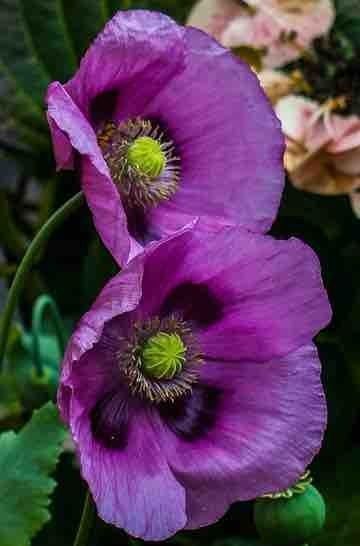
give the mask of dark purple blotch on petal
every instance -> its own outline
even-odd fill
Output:
[[[222,317],[222,306],[221,302],[211,291],[205,284],[198,284],[191,282],[184,282],[176,287],[166,298],[161,309],[161,314],[165,316],[174,313],[178,313],[182,316],[183,320],[191,322],[202,326],[206,326],[216,322]]]
[[[90,417],[92,433],[97,441],[105,447],[111,449],[124,449],[127,445],[129,422],[129,414],[128,401],[116,389],[104,395],[96,404],[91,411]]]
[[[192,390],[191,394],[172,403],[164,403],[159,406],[160,414],[167,425],[175,434],[188,441],[193,441],[202,437],[215,425],[217,412],[221,396],[221,390],[205,385],[195,385]]]
[[[132,208],[128,208],[126,209],[128,221],[128,226],[129,232],[132,236],[137,241],[144,246],[150,242],[155,241],[160,239],[159,235],[155,234],[152,229],[148,222],[146,214],[144,210],[138,207],[134,207]]]
[[[102,123],[113,121],[114,116],[119,98],[119,89],[112,89],[104,92],[98,95],[91,101],[90,108],[90,117],[92,122],[96,127]]]

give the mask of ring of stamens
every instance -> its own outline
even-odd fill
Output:
[[[121,375],[128,385],[131,393],[135,396],[155,404],[166,402],[173,402],[191,392],[193,383],[197,382],[199,366],[202,361],[202,357],[190,328],[186,323],[175,316],[171,316],[163,319],[154,318],[141,322],[135,323],[130,338],[122,340],[122,347],[118,354],[118,364]],[[149,340],[160,334],[166,334],[178,336],[186,350],[181,364],[175,373],[157,377],[146,372],[142,356]]]
[[[111,176],[127,206],[132,207],[140,207],[144,209],[155,206],[162,201],[169,199],[176,191],[179,183],[180,171],[179,159],[176,155],[173,143],[167,139],[159,127],[148,120],[136,119],[118,124],[107,122],[97,135],[99,145],[109,169]],[[133,160],[138,157],[139,162]]]

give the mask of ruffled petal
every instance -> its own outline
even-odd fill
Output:
[[[72,394],[74,390],[72,375],[73,368],[77,366],[81,358],[99,342],[105,325],[117,316],[131,312],[136,308],[141,298],[142,291],[141,286],[143,271],[143,264],[144,256],[138,255],[127,268],[113,278],[104,288],[89,311],[83,316],[76,328],[68,344],[63,362],[58,397],[59,406],[64,420],[68,422],[70,417]]]
[[[244,15],[244,10],[242,6],[238,4],[236,0],[200,0],[195,4],[190,13],[187,24],[209,33],[210,34],[220,41],[222,35],[229,23],[236,17]]]
[[[248,4],[256,10],[254,14],[247,14],[245,10],[243,14],[230,20],[223,32],[220,41],[228,47],[235,47],[243,45],[260,48],[266,48],[266,53],[263,60],[264,67],[269,68],[280,67],[300,57],[304,49],[308,48],[314,39],[327,33],[334,21],[335,13],[331,0],[317,0],[300,4],[296,10],[289,8],[275,0],[248,0]],[[282,34],[294,32],[295,36],[292,41],[281,39]]]
[[[175,478],[166,460],[162,448],[159,444],[152,426],[150,413],[144,411],[132,412],[129,426],[127,446],[121,450],[110,450],[101,446],[93,439],[88,419],[82,418],[73,428],[73,433],[79,452],[82,475],[88,483],[97,507],[99,516],[106,522],[122,528],[132,535],[147,540],[164,540],[185,527],[187,519],[185,509],[185,490]]]
[[[174,212],[197,216],[209,216],[240,224],[256,231],[265,231],[271,226],[278,208],[284,181],[283,158],[284,143],[277,118],[256,77],[249,68],[208,36],[196,29],[188,28],[185,35],[186,67],[163,88],[146,107],[143,113],[145,117],[160,120],[175,144],[181,161],[181,177],[177,193],[167,203],[162,203],[149,214],[149,222],[161,232],[164,224],[163,215],[169,215]]]
[[[132,535],[150,540],[164,540],[185,526],[187,520],[185,512],[185,494],[184,489],[175,478],[170,469],[161,446],[157,441],[152,425],[152,417],[153,409],[144,407],[130,399],[123,390],[116,376],[117,369],[114,354],[109,351],[106,343],[102,339],[99,344],[84,355],[72,370],[69,379],[74,390],[71,401],[70,428],[79,454],[82,476],[87,482],[97,507],[99,515],[104,521],[122,528]]]
[[[158,248],[148,259],[145,266],[143,288],[144,297],[141,306],[145,313],[154,314],[171,311],[171,307],[188,306],[197,301],[205,311],[210,313],[209,321],[199,319],[198,313],[192,317],[190,308],[188,320],[197,319],[200,325],[198,339],[207,356],[218,359],[237,359],[242,358],[261,361],[286,354],[311,341],[314,335],[327,324],[331,316],[331,309],[322,283],[319,262],[311,249],[296,239],[281,242],[268,237],[247,232],[239,228],[223,227],[215,233],[205,229],[201,226]],[[212,313],[215,320],[210,322]]]
[[[91,126],[62,85],[55,82],[49,87],[47,95],[48,115],[52,132],[56,160],[59,168],[68,168],[73,166],[74,152],[70,153],[70,146],[79,153],[81,158],[79,162],[82,187],[93,216],[95,225],[104,243],[121,266],[128,257],[131,243],[127,227],[126,216],[117,190],[111,179],[109,171],[98,145],[96,136]]]
[[[169,429],[166,424],[158,422],[158,437],[165,450],[173,472],[186,489],[187,527],[192,528],[210,524],[219,519],[234,501],[251,499],[266,493],[278,491],[292,485],[309,464],[320,447],[326,423],[326,405],[320,378],[320,368],[317,352],[313,345],[307,345],[284,357],[266,362],[256,362],[239,361],[230,363],[204,362],[200,383],[220,390],[221,394],[216,412],[216,421],[212,428],[203,436],[194,441],[189,442]]]
[[[238,223],[256,231],[265,231],[271,226],[278,208],[284,181],[283,155],[284,144],[278,121],[256,77],[246,65],[241,63],[219,44],[198,30],[179,26],[165,15],[139,10],[118,13],[107,25],[86,54],[76,75],[65,86],[55,83],[48,88],[48,115],[53,137],[55,154],[59,168],[71,168],[74,163],[74,151],[79,152],[82,184],[98,230],[106,246],[121,265],[140,248],[129,238],[127,222],[121,201],[97,142],[96,130],[109,120],[119,122],[139,117],[159,123],[173,142],[181,159],[181,173],[178,191],[173,198],[149,212],[145,220],[150,233],[138,242],[142,244],[167,235],[170,223],[175,231],[196,216],[208,216],[226,223]],[[173,215],[171,223],[165,219]]]
[[[322,282],[319,262],[316,256],[310,248],[298,240],[279,241],[269,238],[252,236],[235,238],[230,232],[223,242],[225,250],[231,248],[237,259],[235,264],[207,281],[208,288],[219,301],[224,301],[223,318],[199,333],[199,341],[207,356],[214,358],[227,359],[245,358],[251,360],[265,360],[285,355],[310,342],[320,329],[327,325],[331,317],[331,310]]]
[[[84,57],[77,73],[66,85],[67,90],[82,111],[88,118],[95,122],[99,115],[96,108],[103,107],[107,115],[111,115],[110,106],[114,112],[119,105],[126,113],[125,117],[140,115],[147,102],[182,68],[184,61],[183,35],[185,30],[164,14],[142,10],[120,11],[110,20],[94,42]]]

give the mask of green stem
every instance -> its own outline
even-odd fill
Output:
[[[74,545],[72,546],[87,546],[89,537],[94,524],[95,517],[96,513],[95,506],[90,493],[88,490],[85,500],[82,514],[81,519],[75,540]]]
[[[20,263],[9,291],[5,307],[2,316],[0,331],[0,367],[1,367],[6,350],[7,343],[11,321],[20,295],[30,271],[36,261],[41,250],[57,227],[61,225],[71,213],[78,209],[83,201],[83,193],[80,192],[71,198],[60,208],[55,212],[43,226],[32,241]]]
[[[65,351],[66,341],[66,334],[64,329],[64,325],[57,306],[54,300],[48,294],[43,294],[36,301],[33,309],[32,320],[33,347],[34,361],[37,373],[39,376],[43,376],[43,370],[40,351],[41,335],[44,330],[45,315],[47,314],[55,332],[58,345],[61,355],[63,355]]]

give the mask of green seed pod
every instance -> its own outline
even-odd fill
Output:
[[[262,540],[273,546],[295,546],[302,545],[321,531],[325,522],[326,508],[323,498],[317,489],[313,485],[308,485],[303,492],[294,494],[288,498],[284,497],[276,498],[263,498],[259,499],[255,502],[254,517],[257,530]]]

